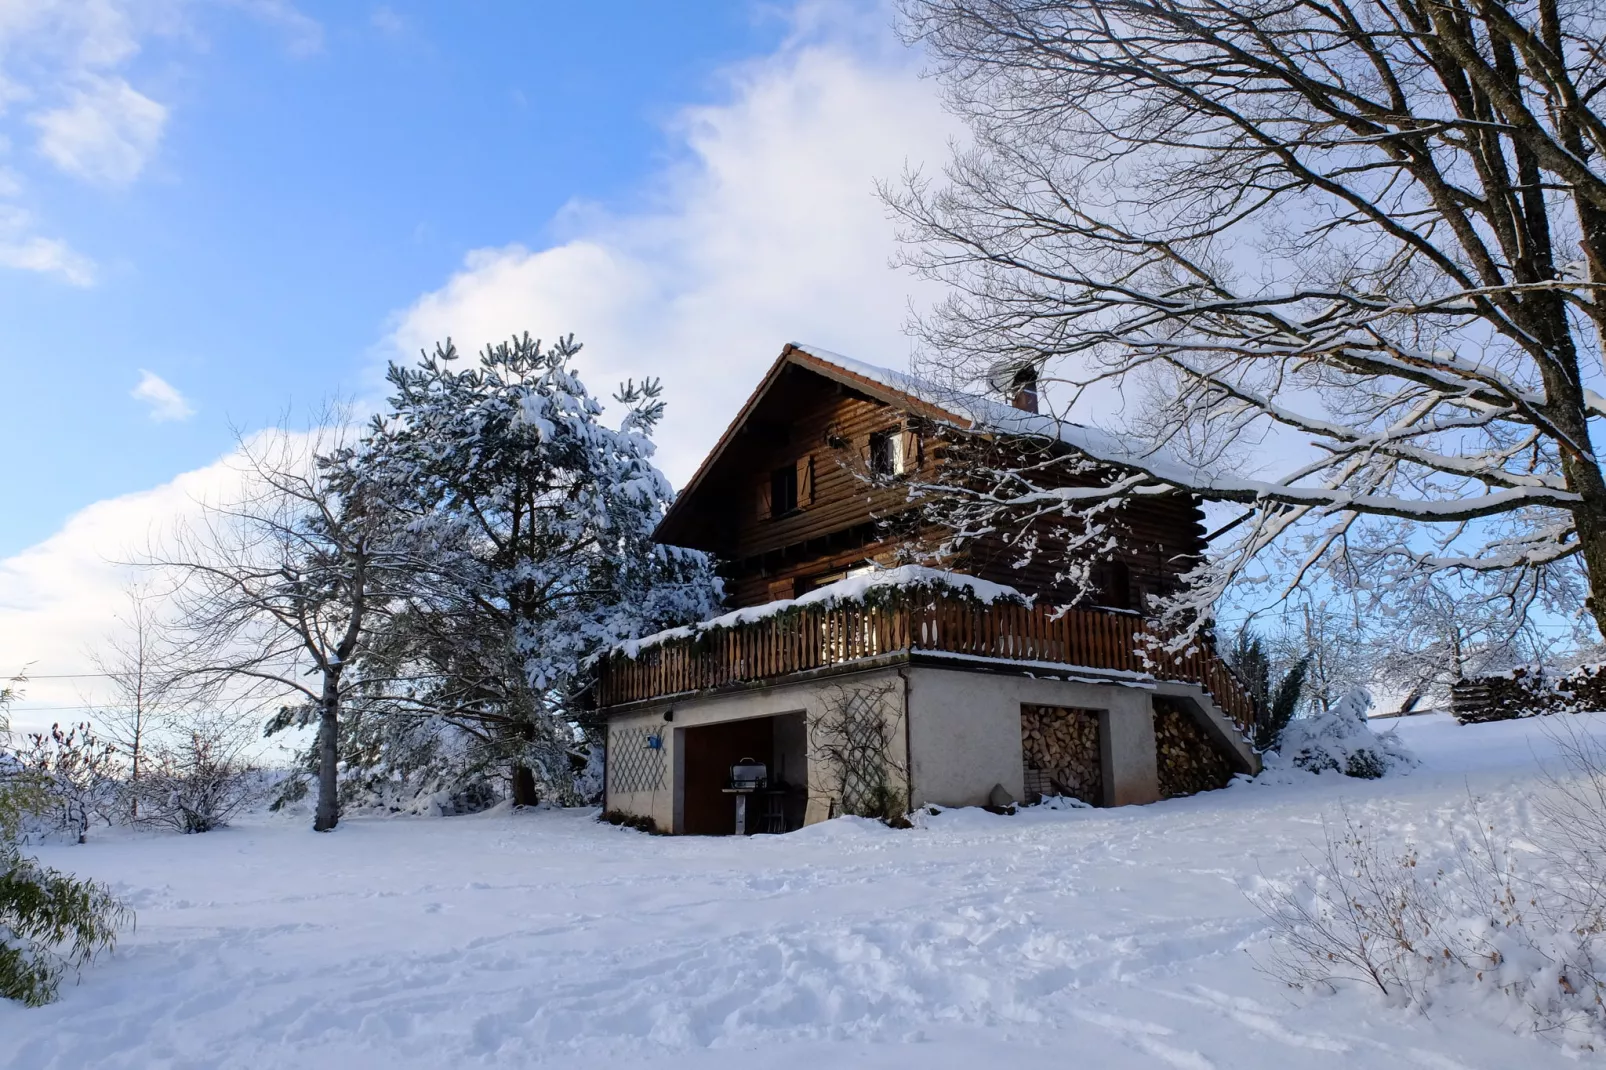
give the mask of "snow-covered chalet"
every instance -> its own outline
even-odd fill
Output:
[[[1096,595],[1066,587],[1050,541],[1029,561],[983,538],[927,567],[941,536],[908,493],[910,483],[933,484],[950,453],[943,429],[1051,442],[1054,449],[1075,449],[1067,424],[1037,412],[1033,384],[1017,380],[1002,401],[958,392],[809,346],[788,344],[673,504],[654,535],[660,543],[708,551],[722,564],[729,614],[623,645],[597,662],[591,701],[607,728],[606,808],[674,833],[781,832],[839,815],[938,806],[1004,805],[1060,795],[1103,806],[1142,803],[1216,787],[1258,763],[1244,736],[1253,718],[1253,703],[1222,661],[1205,644],[1157,663],[1152,654],[1157,625],[1139,613],[1147,595],[1166,591],[1205,549],[1199,501],[1185,494],[1159,495],[1122,508],[1118,552],[1094,570]]]

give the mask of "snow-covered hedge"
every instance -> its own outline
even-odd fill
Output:
[[[1317,773],[1335,771],[1347,776],[1369,779],[1379,778],[1390,772],[1415,766],[1418,761],[1394,731],[1378,733],[1372,730],[1366,714],[1374,702],[1365,689],[1357,687],[1351,690],[1329,710],[1293,719],[1280,734],[1276,756],[1267,762],[1268,769],[1291,768]]]

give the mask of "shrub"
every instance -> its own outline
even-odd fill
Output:
[[[98,739],[89,723],[83,722],[64,731],[58,723],[47,733],[30,733],[25,746],[14,752],[16,762],[36,778],[36,782],[43,795],[43,804],[35,814],[46,822],[46,831],[62,832],[82,844],[93,819],[98,818],[110,826],[119,794],[116,748]]]
[[[618,810],[609,810],[600,814],[598,820],[615,826],[630,828],[648,834],[657,835],[662,834],[653,817],[633,814]]]
[[[1279,763],[1312,772],[1336,771],[1351,777],[1376,779],[1391,771],[1416,766],[1416,759],[1392,731],[1380,734],[1372,731],[1366,715],[1372,704],[1371,696],[1363,688],[1354,688],[1329,710],[1291,720],[1282,731],[1278,744]]]
[[[1349,981],[1371,986],[1392,1000],[1426,1009],[1457,985],[1502,996],[1505,1020],[1577,1048],[1598,1049],[1606,1039],[1606,745],[1570,727],[1555,734],[1566,770],[1549,778],[1549,790],[1534,801],[1534,828],[1504,834],[1481,814],[1475,799],[1453,829],[1453,841],[1437,861],[1426,858],[1417,845],[1392,843],[1342,811],[1342,822],[1328,828],[1306,875],[1292,882],[1262,882],[1247,895],[1271,922],[1272,952],[1263,969],[1294,987],[1331,987]]]
[[[225,825],[233,815],[265,798],[269,789],[260,770],[246,760],[244,739],[231,723],[203,721],[191,724],[176,742],[153,748],[146,772],[131,788],[137,798],[140,823],[169,827],[185,833],[203,833]]]
[[[11,849],[0,857],[0,997],[21,1001],[31,1007],[54,1001],[64,972],[77,970],[92,961],[100,951],[113,948],[119,928],[132,923],[133,913],[104,885],[45,867]]]
[[[103,885],[45,867],[20,853],[19,846],[25,820],[53,807],[49,778],[0,750],[0,996],[36,1007],[55,999],[63,974],[88,964],[101,951],[113,947],[119,929],[133,920],[132,912]],[[10,741],[7,706],[14,693],[8,688],[0,688],[0,744]]]

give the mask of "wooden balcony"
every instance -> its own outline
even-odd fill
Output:
[[[1092,670],[1198,684],[1210,694],[1218,707],[1247,734],[1254,720],[1253,701],[1226,665],[1214,652],[1198,644],[1182,657],[1162,654],[1154,624],[1136,615],[1110,611],[987,603],[940,593],[888,592],[873,605],[849,602],[795,606],[773,616],[661,642],[641,649],[634,658],[618,651],[599,661],[593,701],[600,708],[707,690],[770,681],[793,674],[903,653],[959,657]]]

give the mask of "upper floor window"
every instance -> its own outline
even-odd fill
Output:
[[[806,455],[791,464],[774,468],[767,477],[760,480],[757,491],[758,517],[762,519],[776,519],[812,505],[814,501],[814,465],[812,455]]]
[[[876,477],[885,478],[906,474],[914,467],[915,448],[912,433],[899,429],[893,429],[872,433],[869,443],[869,465],[871,474]]]
[[[797,469],[795,465],[787,465],[773,470],[770,479],[770,512],[772,517],[779,517],[798,509],[798,490]]]

